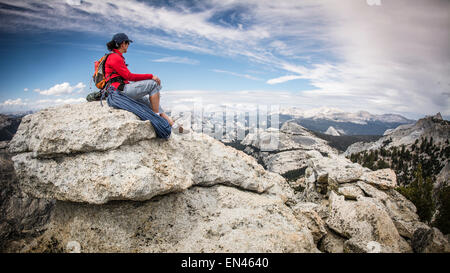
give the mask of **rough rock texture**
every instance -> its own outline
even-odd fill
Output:
[[[312,214],[317,222],[323,221],[313,212],[294,212],[285,204],[292,195],[292,190],[280,175],[268,172],[251,157],[205,135],[192,133],[187,135],[172,135],[169,140],[156,139],[150,123],[141,121],[128,112],[99,106],[96,102],[47,109],[25,118],[10,146],[10,151],[16,153],[13,158],[20,188],[32,196],[57,199],[50,218],[38,239],[26,238],[9,243],[5,251],[16,252],[223,252],[318,252],[313,236],[307,225],[298,219],[310,219]],[[72,121],[67,116],[78,117]]]
[[[81,252],[318,252],[310,232],[303,222],[299,221],[289,208],[279,201],[256,193],[242,191],[235,188],[217,185],[209,188],[201,187],[192,187],[180,193],[174,193],[144,202],[128,202],[118,201],[99,206],[95,205],[84,205],[58,201],[48,229],[45,234],[23,248],[14,250],[21,252],[66,251],[73,250],[74,242],[79,244]]]
[[[446,253],[450,253],[450,245],[446,238],[438,229],[434,228],[418,228],[414,233],[412,240],[412,245],[415,252],[422,253],[440,253],[444,252]]]
[[[355,200],[359,197],[364,196],[364,192],[359,187],[352,185],[348,185],[350,186],[345,186],[338,188],[338,193],[344,196],[346,200],[347,199],[350,199]]]
[[[425,180],[430,178],[433,184],[433,192],[430,200],[434,203],[432,210],[431,224],[440,228],[448,234],[448,223],[445,219],[450,218],[440,214],[441,212],[445,214],[447,210],[441,206],[446,202],[440,201],[448,199],[443,196],[448,193],[448,185],[450,169],[449,157],[447,152],[449,148],[448,141],[450,137],[450,121],[442,119],[442,117],[439,113],[434,116],[429,116],[419,120],[414,124],[400,126],[395,129],[387,131],[383,137],[374,142],[366,143],[356,143],[350,146],[344,154],[362,164],[364,154],[376,155],[379,164],[391,166],[399,176],[398,182],[399,186],[408,187],[416,177],[416,171],[420,162],[422,166],[423,174]],[[379,188],[382,187],[395,188],[395,185],[388,186],[381,181],[381,184],[375,185]],[[412,237],[411,232],[414,228],[409,227],[410,231],[408,237]],[[401,155],[397,162],[397,152]],[[405,161],[405,157],[410,159]]]
[[[352,162],[344,157],[333,154],[329,154],[328,156],[324,156],[316,151],[308,151],[307,154],[309,159],[308,166],[313,169],[320,184],[321,183],[336,183],[338,184],[354,182],[358,181],[362,175],[366,172],[370,171],[369,169],[365,168],[358,164]]]
[[[308,167],[305,172],[305,189],[299,196],[300,201],[307,202],[320,202],[328,197],[328,193],[333,190],[337,192],[339,188],[351,186],[350,183],[354,183],[358,181],[363,174],[370,172],[370,170],[350,161],[344,157],[333,154],[328,154],[328,156],[324,156],[315,150],[306,152],[308,160]],[[345,188],[340,191],[342,191],[349,188]]]
[[[373,150],[378,149],[384,146],[383,143],[389,142],[384,148],[388,148],[397,146],[413,144],[416,140],[421,138],[421,137],[429,139],[432,137],[435,143],[440,142],[444,143],[448,139],[450,138],[450,123],[442,119],[442,117],[439,113],[434,116],[426,117],[411,125],[402,125],[393,130],[386,132],[384,136],[375,142],[367,143],[359,142],[353,144],[348,147],[344,154],[345,156],[349,156],[354,153],[358,153],[362,151]]]
[[[327,234],[326,227],[325,223],[319,215],[317,211],[317,205],[312,203],[301,203],[296,205],[293,209],[294,213],[299,221],[305,224],[311,232],[313,236],[315,244],[317,244],[321,238]]]
[[[343,253],[344,251],[344,244],[347,239],[340,236],[331,230],[327,228],[327,233],[322,239],[320,242],[319,246],[319,250],[323,252],[330,253]]]
[[[345,201],[343,196],[338,196],[333,191],[330,195],[330,214],[327,220],[327,225],[337,233],[346,238],[356,240],[361,243],[366,244],[374,241],[383,246],[383,252],[409,252],[412,250],[407,243],[398,233],[393,222],[385,210],[379,206],[369,198],[365,197],[361,197],[356,201]]]
[[[22,153],[31,152],[33,157],[53,157],[59,154],[69,154],[111,150],[126,144],[136,143],[142,140],[155,138],[155,133],[153,128],[149,121],[141,121],[137,116],[130,112],[114,109],[107,106],[101,107],[98,102],[69,105],[45,109],[36,113],[24,117],[14,137],[9,144],[9,150],[13,153]]]
[[[363,182],[358,182],[357,185],[363,190],[365,194],[374,199],[378,204],[384,208],[391,218],[395,225],[400,235],[406,238],[411,239],[416,229],[423,227],[427,227],[427,225],[419,221],[419,217],[416,213],[416,208],[412,202],[408,200],[402,195],[396,191],[392,189],[387,191],[383,191],[379,190],[372,186]]]
[[[96,102],[47,109],[24,118],[10,146],[18,180],[12,184],[31,198],[50,198],[51,206],[34,200],[14,205],[24,216],[14,214],[9,223],[24,223],[22,230],[38,230],[35,235],[9,242],[4,249],[9,252],[318,252],[318,248],[325,252],[411,252],[412,248],[404,238],[416,244],[415,251],[445,251],[443,237],[436,232],[420,232],[430,228],[419,221],[414,205],[394,190],[397,177],[388,169],[374,172],[351,162],[297,124],[288,122],[279,130],[267,130],[264,137],[246,138],[248,149],[267,169],[257,163],[256,159],[203,134],[173,135],[167,140],[156,139],[151,123],[142,121],[130,113],[101,106]],[[273,134],[280,134],[279,150],[264,151],[264,146]],[[295,176],[287,181],[279,174]]]
[[[294,122],[288,121],[283,124],[280,130],[274,130],[258,131],[247,135],[241,144],[247,146],[245,152],[251,155],[260,161],[267,170],[283,174],[287,172],[307,167],[307,163],[306,152],[314,150],[326,155],[329,154],[338,154],[336,150],[327,145],[326,141],[317,137],[306,129]],[[266,140],[274,139],[278,140],[271,143],[277,143],[276,147]]]
[[[360,180],[372,185],[373,185],[381,189],[391,189],[396,187],[397,185],[396,176],[395,172],[391,169],[381,169],[376,171],[365,173],[359,178]]]
[[[332,162],[330,158],[321,158],[317,155],[312,160],[314,164],[310,164],[311,167],[307,169],[305,183],[306,181],[305,189],[300,196],[300,200],[318,203],[323,203],[323,199],[327,197],[331,191],[334,191],[348,200],[358,200],[364,197],[368,197],[387,213],[396,227],[398,233],[403,237],[411,239],[415,230],[421,227],[426,227],[428,226],[420,221],[414,205],[402,195],[392,188],[396,183],[396,177],[392,170],[388,169],[373,171],[356,167],[357,172],[352,172],[352,165],[346,165],[344,160],[340,163],[341,158],[335,158],[335,165],[340,167],[325,167]],[[345,180],[348,183],[337,183],[337,181],[346,175],[355,178]],[[361,173],[360,178],[356,178]]]
[[[113,200],[148,200],[157,195],[184,190],[194,185],[204,185],[225,184],[259,192],[265,191],[277,183],[285,183],[283,178],[273,173],[266,172],[254,159],[203,134],[173,135],[169,141],[154,138],[155,134],[149,122],[140,121],[132,114],[125,111],[98,106],[98,102],[53,108],[25,117],[10,146],[10,151],[20,153],[13,157],[16,171],[23,190],[39,198],[54,198],[59,200],[100,204]],[[71,121],[67,116],[78,117]]]
[[[358,239],[357,239],[352,238],[344,242],[343,251],[346,253],[379,253],[388,252],[392,251],[389,248],[385,248],[379,243],[375,241],[362,241]]]
[[[14,172],[13,163],[10,158],[10,156],[6,149],[7,141],[1,143],[0,148],[0,237],[0,253],[10,241],[22,238],[31,237],[39,235],[49,218],[50,212],[53,206],[54,201],[34,198],[23,193],[17,185],[17,180]]]
[[[389,168],[375,171],[363,167],[338,154],[331,149],[324,148],[326,144],[317,145],[318,141],[310,135],[316,146],[309,150],[307,145],[301,146],[295,146],[290,136],[301,135],[308,135],[307,130],[294,123],[288,122],[283,125],[280,135],[280,149],[269,153],[250,153],[264,163],[271,162],[265,166],[281,174],[285,174],[287,170],[298,170],[305,168],[302,175],[289,183],[295,192],[293,211],[305,205],[314,208],[309,204],[314,204],[316,209],[325,224],[326,233],[313,221],[313,217],[304,220],[309,226],[321,251],[330,252],[411,252],[413,248],[409,245],[416,230],[430,227],[419,220],[415,206],[403,196],[395,190],[397,179],[395,172]],[[241,143],[247,144],[248,151],[256,151],[259,143],[250,138]]]
[[[281,174],[283,174],[293,170],[300,169],[307,165],[307,160],[306,155],[303,151],[295,150],[290,151],[284,151],[273,154],[268,154],[267,157],[263,157],[263,160],[268,168],[268,170]]]

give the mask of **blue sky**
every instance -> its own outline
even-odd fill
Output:
[[[132,73],[150,73],[160,76],[163,85],[162,104],[173,107],[178,104],[191,102],[243,104],[247,103],[274,104],[304,108],[333,107],[348,111],[366,110],[376,114],[399,113],[411,119],[440,112],[449,117],[450,88],[449,15],[450,1],[369,1],[365,0],[321,1],[215,1],[99,1],[95,0],[0,1],[0,56],[2,63],[0,68],[4,81],[0,90],[0,112],[32,110],[59,104],[80,102],[96,87],[90,84],[94,62],[107,52],[105,45],[116,32],[125,32],[133,41],[124,57]]]

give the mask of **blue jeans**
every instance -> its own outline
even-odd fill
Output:
[[[129,97],[133,99],[143,103],[147,105],[152,109],[150,102],[149,97],[160,92],[162,87],[155,82],[157,81],[151,80],[145,80],[130,83],[129,84],[125,84],[124,89],[122,92]],[[159,108],[159,113],[163,113],[164,111],[160,105]]]

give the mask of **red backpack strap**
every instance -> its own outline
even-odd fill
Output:
[[[117,54],[116,52],[112,52],[108,54],[103,64],[104,68],[103,66],[103,71],[105,71],[106,63],[108,57],[112,54]],[[111,77],[110,79],[111,75],[115,73],[118,74],[118,77],[121,77],[117,72],[113,70],[109,75],[109,77],[104,78],[108,80],[105,81],[107,82],[111,80]]]

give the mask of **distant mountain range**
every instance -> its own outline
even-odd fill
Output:
[[[280,114],[289,115],[295,118],[320,120],[320,119],[333,121],[340,122],[348,122],[360,124],[366,124],[369,122],[375,122],[377,121],[385,123],[399,123],[404,124],[409,123],[413,123],[414,121],[397,114],[388,114],[378,115],[372,114],[366,111],[359,111],[355,113],[346,112],[342,110],[334,108],[323,107],[307,110],[302,110],[293,106],[292,108],[284,108],[280,110]]]
[[[415,121],[396,114],[388,114],[378,115],[372,114],[366,111],[361,111],[354,113],[346,112],[339,109],[322,107],[317,109],[303,110],[296,108],[287,108],[279,111],[284,120],[290,117],[295,120],[295,122],[310,130],[322,133],[336,136],[341,135],[383,135],[387,130],[396,128],[401,125],[414,123]]]
[[[401,125],[413,124],[415,121],[396,114],[388,114],[378,115],[372,114],[366,111],[361,111],[354,113],[346,112],[339,109],[323,107],[309,110],[305,110],[295,107],[283,108],[278,113],[279,124],[280,128],[286,121],[291,120],[304,127],[312,131],[332,136],[382,136],[385,132],[396,128]],[[22,116],[31,113],[25,112],[12,115],[2,115],[3,125],[2,124],[1,140],[9,140],[15,132]],[[248,131],[252,125],[249,125],[250,118],[247,112],[244,120],[234,121],[232,123],[236,129],[231,132],[226,132],[223,139],[224,141],[235,139],[237,130],[241,130]],[[203,128],[214,131],[215,126],[221,119],[216,115],[210,115],[206,113],[201,122],[196,124],[202,124]],[[263,126],[271,127],[270,116],[267,122],[262,122]],[[223,121],[225,125],[225,113],[223,113]]]
[[[356,143],[347,149],[345,155],[349,156],[354,153],[359,153],[363,151],[377,150],[382,148],[387,149],[393,147],[410,146],[419,142],[423,139],[432,139],[433,142],[442,144],[447,142],[450,137],[450,122],[443,119],[440,113],[438,113],[434,116],[428,116],[419,120],[415,124],[403,125],[391,130],[388,130],[383,137],[374,142],[368,143]]]
[[[385,132],[396,128],[401,125],[413,124],[415,121],[396,114],[388,114],[378,115],[372,114],[366,111],[361,111],[354,113],[347,112],[337,109],[324,107],[310,110],[303,110],[295,108],[282,108],[278,113],[279,129],[286,121],[292,121],[302,126],[307,129],[317,133],[336,137],[343,136],[357,136],[357,138],[346,139],[345,145],[338,145],[340,149],[346,149],[347,145],[358,141],[369,140],[373,141],[384,135]],[[234,120],[228,122],[227,127],[221,140],[224,142],[232,142],[237,139],[238,132],[247,132],[256,128],[256,119],[251,111],[241,110],[233,110],[241,115],[239,119],[235,116],[231,115]],[[204,131],[213,132],[218,124],[222,124],[224,129],[227,122],[225,111],[221,115],[204,112],[202,120],[197,116],[192,124],[197,126],[201,125]],[[273,119],[270,115],[267,120],[258,118],[260,129],[270,128]],[[193,117],[192,112],[179,113],[182,117],[189,115]],[[214,137],[219,137],[215,133]],[[193,130],[201,129],[198,127]],[[253,123],[249,121],[253,119]]]

